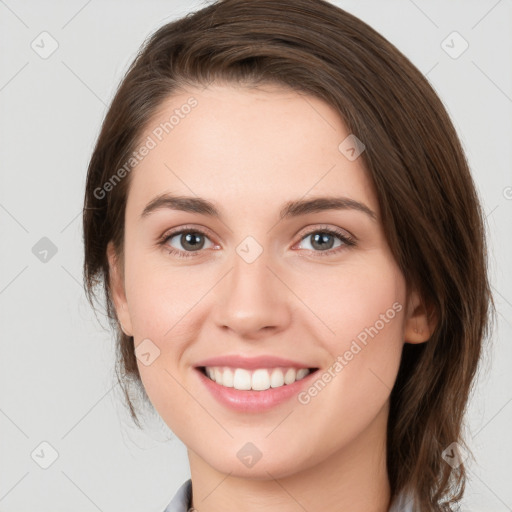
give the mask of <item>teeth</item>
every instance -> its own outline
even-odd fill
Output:
[[[287,370],[285,375],[284,376],[284,382],[287,386],[288,385],[292,383],[295,382],[296,372],[296,370],[292,368],[291,368]]]
[[[223,386],[228,387],[234,387],[234,375],[233,371],[229,368],[226,368],[223,373],[221,371],[221,381]]]
[[[280,387],[284,385],[284,377],[283,372],[279,369],[274,369],[271,374],[270,379],[270,384],[272,388]]]
[[[206,367],[206,373],[209,378],[219,384],[226,387],[232,387],[238,390],[253,390],[262,391],[271,388],[275,388],[291,384],[306,377],[311,371],[305,368],[298,369],[292,368],[257,369],[253,371],[241,368],[217,367]]]
[[[310,372],[309,370],[305,368],[302,368],[298,370],[296,376],[296,380],[300,380],[309,374]]]
[[[251,386],[253,390],[265,390],[270,388],[270,377],[268,371],[264,369],[259,369],[253,372],[252,379],[252,386]]]
[[[244,369],[236,369],[234,373],[233,386],[235,389],[242,390],[251,390],[251,376],[250,372]],[[223,384],[222,374],[219,380],[216,379],[214,380],[220,384]]]

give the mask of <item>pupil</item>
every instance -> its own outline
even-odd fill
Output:
[[[333,242],[333,236],[327,233],[322,233],[324,234],[314,234],[313,239],[312,246],[323,250],[332,248]],[[328,244],[329,240],[330,238],[330,244],[329,242]]]
[[[188,233],[183,235],[182,236],[182,245],[184,248],[188,248],[192,250],[198,250],[202,248],[204,244],[204,240],[202,240],[202,235],[198,233]]]

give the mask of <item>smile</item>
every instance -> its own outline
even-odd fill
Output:
[[[309,385],[317,372],[319,368],[300,368],[286,367],[258,368],[252,369],[221,366],[201,366],[194,369],[202,384],[215,400],[224,406],[234,411],[242,413],[261,413],[272,409],[288,402],[298,395],[303,389]]]
[[[315,369],[303,368],[298,369],[291,367],[261,368],[253,370],[249,370],[244,368],[239,368],[212,366],[200,368],[206,376],[221,386],[238,390],[246,390],[263,391],[272,388],[277,388],[291,384],[304,378]]]

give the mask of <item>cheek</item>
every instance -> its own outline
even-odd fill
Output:
[[[404,309],[405,293],[405,283],[401,273],[392,259],[386,254],[375,252],[338,267],[328,266],[318,269],[313,272],[304,272],[299,276],[297,272],[292,286],[297,295],[303,299],[311,313],[310,317],[318,320],[319,326],[318,334],[329,347],[329,352],[333,354],[345,349],[346,344],[358,337],[364,341],[366,330],[376,325],[378,331],[386,331],[382,338],[400,338],[402,318],[398,313]]]
[[[190,401],[190,396],[184,392],[179,383],[183,377],[181,373],[184,362],[182,355],[191,340],[197,339],[204,320],[201,307],[201,299],[213,285],[215,276],[211,276],[211,271],[198,265],[194,270],[166,265],[162,258],[151,259],[134,251],[126,262],[126,289],[137,357],[137,363],[142,382],[150,400],[157,410],[178,430],[182,423],[187,424],[186,417],[187,405]],[[146,351],[145,346],[151,354],[151,363],[146,365],[141,354]],[[171,396],[172,407],[168,408]],[[175,418],[175,411],[181,411]]]
[[[163,268],[161,263],[156,264],[147,258],[135,259],[131,263],[131,273],[127,273],[126,287],[135,343],[139,373],[148,397],[155,408],[179,437],[186,436],[187,429],[182,430],[184,425],[188,426],[195,420],[189,416],[191,398],[182,385],[182,355],[191,339],[197,338],[199,323],[190,321],[197,313],[194,307],[207,290],[203,279],[197,279],[184,269]],[[148,347],[152,359],[150,364],[145,364],[142,355],[146,351],[143,346]]]
[[[341,415],[350,414],[352,418],[359,417],[364,424],[385,403],[393,386],[399,366],[403,343],[406,283],[392,259],[382,255],[371,262],[366,260],[342,269],[333,278],[333,272],[304,283],[301,292],[308,299],[307,304],[324,323],[319,338],[331,356],[330,371],[319,375],[317,385],[304,395],[304,402],[320,404],[337,403],[338,407],[329,410],[335,425]]]
[[[189,268],[167,265],[164,257],[152,258],[132,254],[131,259],[127,258],[126,267],[126,288],[129,308],[135,337],[154,337],[157,341],[170,338],[179,339],[176,334],[186,323],[186,317],[210,287],[209,283],[213,276],[209,275],[208,270],[198,266]]]

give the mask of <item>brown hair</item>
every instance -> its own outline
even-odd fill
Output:
[[[404,345],[399,373],[391,394],[387,441],[387,466],[393,499],[402,491],[410,491],[421,511],[443,510],[463,496],[466,475],[463,464],[453,470],[440,455],[453,441],[465,446],[462,437],[462,422],[485,337],[489,334],[488,316],[493,303],[487,276],[484,218],[461,144],[443,104],[419,70],[394,46],[364,22],[324,0],[221,0],[160,28],[145,43],[121,83],[106,116],[88,168],[83,220],[85,252],[84,273],[86,289],[91,305],[96,284],[103,284],[108,316],[117,333],[119,380],[133,419],[139,424],[128,391],[128,382],[135,383],[145,397],[134,354],[133,339],[120,331],[111,298],[106,247],[112,240],[122,265],[125,205],[131,177],[130,173],[106,194],[97,192],[133,153],[144,129],[163,101],[182,87],[208,84],[216,80],[237,84],[276,83],[322,99],[337,111],[351,133],[364,142],[366,148],[361,156],[376,189],[385,233],[392,252],[410,288],[416,288],[437,319],[436,328],[427,343]]]

